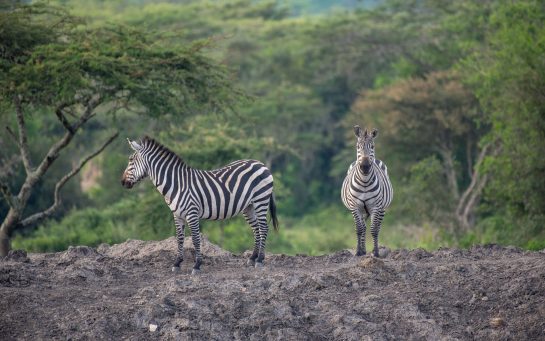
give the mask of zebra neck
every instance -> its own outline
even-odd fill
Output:
[[[167,196],[171,192],[174,187],[180,187],[179,182],[185,183],[187,178],[186,173],[190,169],[179,157],[175,157],[173,158],[168,158],[156,160],[152,160],[148,163],[149,175],[150,179],[154,185],[162,195]]]

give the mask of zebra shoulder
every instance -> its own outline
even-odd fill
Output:
[[[387,174],[387,167],[386,165],[382,160],[375,158],[375,162],[384,173]]]
[[[350,174],[351,171],[357,162],[358,161],[355,161],[351,163],[347,171],[347,175]]]

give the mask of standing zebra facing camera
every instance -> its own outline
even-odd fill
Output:
[[[270,210],[273,225],[276,231],[278,226],[273,189],[273,178],[269,169],[261,162],[254,160],[238,160],[216,170],[201,170],[192,168],[173,152],[153,139],[146,136],[140,143],[128,140],[134,152],[129,158],[129,162],[121,182],[125,188],[131,188],[138,182],[148,176],[156,188],[163,196],[174,216],[178,246],[178,254],[172,270],[177,273],[183,260],[184,227],[189,226],[195,250],[195,263],[192,271],[193,275],[200,272],[202,257],[200,247],[200,230],[199,223],[200,219],[213,220],[223,220],[242,213],[253,230],[255,243],[253,252],[248,262],[256,267],[262,267],[265,256],[265,245],[268,232],[267,211]]]
[[[378,237],[384,215],[393,198],[393,190],[392,185],[389,179],[386,165],[380,160],[375,157],[375,150],[374,141],[378,134],[378,130],[374,129],[369,133],[366,129],[363,133],[360,127],[356,125],[353,129],[357,139],[356,147],[357,153],[357,159],[350,166],[343,184],[341,194],[342,200],[344,204],[352,213],[355,223],[357,238],[357,250],[356,255],[361,256],[366,254],[365,238],[366,228],[366,220],[370,215],[371,219],[371,232],[374,244],[373,253],[374,257],[379,257],[378,248]]]

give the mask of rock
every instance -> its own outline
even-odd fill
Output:
[[[375,257],[369,256],[365,256],[358,264],[358,266],[365,269],[372,268],[379,268],[384,266],[384,262],[381,260]]]
[[[494,328],[499,328],[505,325],[505,322],[503,318],[499,317],[495,317],[490,319],[490,325]]]
[[[93,248],[86,246],[69,246],[68,250],[59,253],[60,255],[59,260],[61,261],[58,263],[65,263],[70,264],[80,259],[92,258],[95,259],[99,258],[101,255]]]
[[[381,258],[385,258],[390,254],[391,250],[388,248],[384,246],[380,246],[379,249],[379,257]]]
[[[10,250],[5,258],[6,261],[21,262],[27,263],[31,261],[30,260],[27,256],[26,250],[22,250],[18,249],[16,250]]]

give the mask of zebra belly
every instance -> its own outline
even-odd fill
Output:
[[[357,208],[362,212],[366,212],[367,214],[371,214],[371,213],[377,204],[378,199],[374,198],[356,197],[355,198],[355,208]]]

